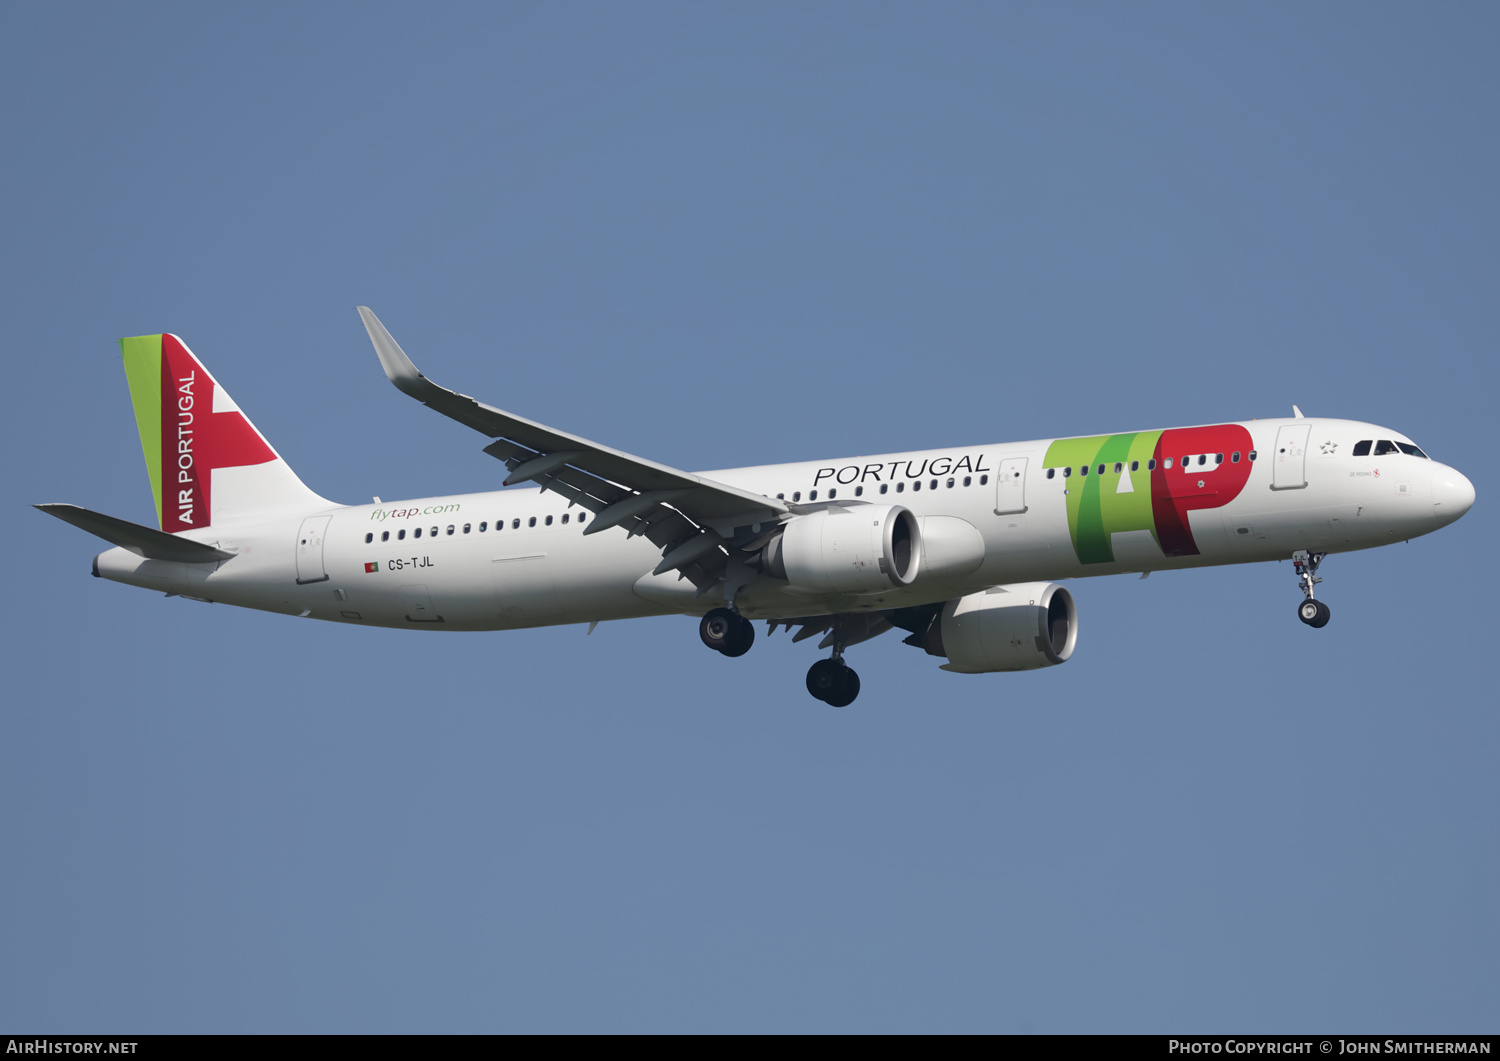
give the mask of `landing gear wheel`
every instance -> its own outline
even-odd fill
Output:
[[[727,656],[736,657],[747,653],[754,641],[754,629],[752,623],[726,608],[715,608],[708,612],[700,622],[700,638],[706,646]]]
[[[840,660],[824,659],[813,664],[807,673],[806,685],[809,693],[815,698],[836,707],[842,707],[852,703],[859,693],[860,685],[857,674]]]
[[[1298,617],[1305,624],[1313,628],[1321,628],[1327,625],[1331,616],[1330,608],[1320,600],[1308,599],[1298,606]]]
[[[731,634],[727,645],[720,650],[726,657],[739,657],[748,652],[754,642],[755,634],[753,623],[741,617],[736,617],[738,621]]]
[[[860,683],[857,673],[851,668],[843,666],[844,676],[843,688],[839,694],[829,696],[825,700],[829,705],[838,708],[846,707],[857,698],[860,690]]]

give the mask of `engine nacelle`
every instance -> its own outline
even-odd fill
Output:
[[[794,588],[817,593],[874,593],[908,585],[917,577],[921,553],[920,524],[910,510],[900,505],[835,506],[793,518],[764,549],[764,569],[769,575],[787,580]]]
[[[1060,664],[1069,659],[1077,642],[1077,610],[1071,594],[1058,584],[1039,582],[999,586],[945,603],[921,642],[929,654],[948,657],[941,669],[961,673],[978,673],[1027,670]]]

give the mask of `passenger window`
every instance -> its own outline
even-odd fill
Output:
[[[1063,472],[1064,478],[1071,477],[1072,471],[1071,465],[1063,468]]]
[[[518,518],[514,518],[512,522],[512,529],[519,529],[521,520]]]
[[[463,534],[469,534],[471,530],[471,525],[466,523],[463,527]]]
[[[896,485],[896,492],[899,493],[904,492],[905,488],[905,484],[902,482],[898,482]]]
[[[397,540],[404,540],[406,536],[406,529],[402,529],[398,531]]]
[[[950,489],[955,487],[955,479],[949,478],[946,482],[946,487]]]
[[[913,492],[922,490],[922,484],[920,480],[912,483],[912,488]]]
[[[430,529],[430,536],[434,537],[438,536],[439,532],[439,528],[435,526]]]
[[[862,496],[863,492],[863,485],[855,487],[855,496],[857,497]]]
[[[561,523],[566,524],[568,523],[570,518],[570,514],[564,513],[561,518]]]
[[[809,495],[809,501],[817,501],[818,492],[817,490],[812,490]]]
[[[1231,458],[1231,463],[1239,463],[1241,459],[1241,455],[1240,451],[1233,451]]]
[[[1376,444],[1374,455],[1379,456],[1399,452],[1393,442],[1386,440],[1379,440]]]
[[[1152,459],[1148,459],[1147,466],[1148,471],[1155,471],[1157,464],[1155,458],[1150,458]]]
[[[1097,474],[1101,475],[1105,473],[1106,465],[1099,464],[1096,470]]]
[[[1054,478],[1055,476],[1056,469],[1052,468],[1048,468],[1046,471],[1046,478],[1050,480]]]
[[[1139,470],[1139,460],[1133,460],[1130,465],[1131,473]]]
[[[577,522],[582,525],[587,519],[587,514],[580,513]]]
[[[1224,457],[1224,453],[1217,453],[1215,456],[1215,464],[1218,465],[1223,463]]]
[[[986,485],[988,481],[988,475],[982,475],[980,481],[980,485]]]
[[[368,544],[373,541],[373,532],[365,534],[365,543]]]
[[[1163,469],[1170,469],[1172,466],[1172,458],[1166,458],[1163,462]]]
[[[528,523],[528,527],[535,527],[537,522],[536,516],[535,518],[534,516],[529,518]]]
[[[1087,476],[1089,473],[1089,466],[1084,465],[1079,468],[1080,476]]]
[[[785,500],[785,496],[784,492],[776,494],[777,499],[781,500]]]
[[[888,489],[888,484],[882,483],[880,487],[880,494],[886,494]]]
[[[1257,459],[1257,450],[1250,450],[1248,456],[1250,461],[1253,462]]]
[[[549,515],[545,517],[545,525],[550,526],[553,524],[553,515]]]
[[[799,491],[793,493],[793,502],[800,502],[801,495]]]
[[[382,542],[388,541],[391,533],[387,531],[382,533],[381,538]]]
[[[1113,469],[1115,474],[1121,474],[1123,471],[1123,463],[1119,462],[1116,462]]]
[[[1371,449],[1374,440],[1361,440],[1356,443],[1352,451],[1352,456],[1369,456]]]
[[[829,499],[832,500],[836,498],[836,489],[830,489],[828,496]]]
[[[968,488],[971,484],[971,476],[965,476],[963,482],[964,487]]]
[[[446,535],[452,536],[455,532],[455,525],[449,525],[446,529]]]
[[[930,489],[935,490],[937,489],[939,485],[938,480],[934,479],[930,481]]]
[[[422,528],[419,527],[414,529],[413,534],[414,538],[420,538],[422,535]]]

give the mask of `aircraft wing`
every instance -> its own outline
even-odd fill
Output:
[[[503,461],[510,472],[503,485],[532,481],[597,514],[584,531],[586,535],[622,525],[631,534],[642,534],[665,550],[657,572],[679,569],[701,589],[716,582],[728,558],[726,551],[737,529],[775,521],[790,512],[786,503],[638,457],[499,409],[433,383],[418,370],[369,307],[357,307],[386,375],[397,388],[433,409],[494,439],[483,451]]]

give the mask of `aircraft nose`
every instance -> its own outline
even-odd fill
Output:
[[[1476,493],[1473,485],[1469,479],[1455,469],[1444,467],[1434,483],[1434,514],[1441,523],[1446,524],[1456,521],[1470,509],[1476,499]]]

